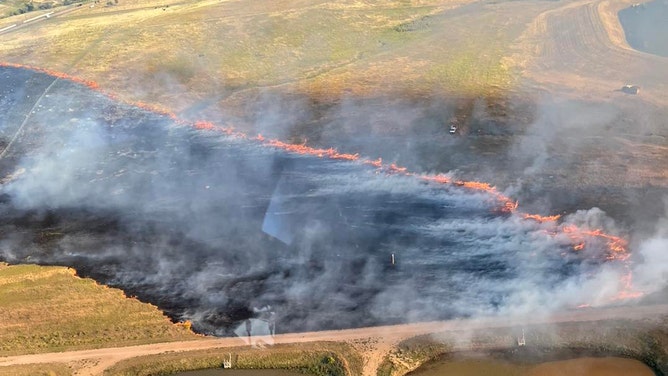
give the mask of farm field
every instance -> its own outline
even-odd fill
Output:
[[[523,57],[529,60],[518,64],[523,67],[523,75],[559,92],[564,92],[580,99],[603,100],[619,99],[619,89],[622,85],[630,83],[641,86],[643,91],[648,93],[643,99],[664,106],[668,103],[666,96],[668,69],[666,58],[636,51],[627,44],[622,27],[617,15],[619,11],[632,5],[631,1],[614,2],[604,1],[590,1],[568,2],[537,17],[518,40],[518,63]]]
[[[99,285],[92,280],[77,278],[73,269],[58,267],[42,267],[34,265],[9,266],[3,263],[0,267],[0,314],[3,318],[0,322],[0,356],[8,355],[94,348],[123,344],[129,345],[200,338],[182,326],[173,324],[155,307],[127,297],[119,290]]]
[[[444,172],[456,170],[468,178],[482,179],[504,188],[521,184],[518,198],[529,205],[542,199],[546,190],[575,188],[582,202],[569,202],[548,191],[556,209],[567,211],[601,205],[606,211],[631,212],[636,196],[655,193],[668,182],[665,170],[654,167],[666,164],[665,101],[667,58],[634,52],[627,44],[615,12],[632,4],[603,1],[548,2],[532,1],[436,1],[388,2],[378,5],[350,1],[337,3],[289,1],[280,3],[227,1],[141,2],[127,0],[113,6],[89,7],[1,36],[0,55],[3,60],[53,69],[101,83],[101,88],[125,100],[169,109],[186,118],[207,120],[257,134],[391,160],[418,170]],[[641,95],[633,98],[618,91],[626,83],[641,85]],[[602,188],[609,189],[620,209],[607,202],[598,204]],[[453,120],[467,137],[454,139],[446,133]],[[537,161],[543,161],[539,175],[531,171]],[[11,18],[0,20],[0,26],[13,22]],[[632,189],[630,202],[623,190]],[[536,147],[527,146],[539,139]]]
[[[515,1],[423,0],[372,2],[344,1],[199,0],[193,1],[121,0],[110,5],[88,2],[73,12],[0,33],[0,62],[52,70],[97,83],[101,91],[122,102],[163,109],[189,121],[201,120],[292,143],[337,150],[404,166],[419,173],[451,173],[460,178],[488,182],[516,200],[525,212],[563,215],[596,207],[602,208],[633,247],[665,227],[668,186],[668,58],[637,51],[628,45],[617,13],[634,5],[632,0]],[[1,264],[0,269],[0,356],[112,347],[202,339],[183,326],[171,323],[157,308],[75,275],[69,268]],[[381,343],[381,352],[376,347],[365,373],[379,364],[396,343]],[[26,15],[0,18],[0,29],[26,21]],[[2,16],[22,6],[20,1],[3,1],[0,6]],[[632,96],[619,90],[626,84],[638,85],[641,93]],[[646,299],[663,304],[666,290]],[[53,364],[55,374],[70,374],[63,364]],[[38,367],[23,364],[25,374],[31,374]],[[80,364],[97,372],[103,366]],[[355,342],[361,354],[369,350]]]

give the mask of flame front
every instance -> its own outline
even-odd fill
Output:
[[[621,262],[625,273],[621,279],[622,290],[612,300],[620,300],[638,298],[644,294],[635,290],[633,286],[633,279],[629,259],[630,255],[627,248],[628,244],[625,239],[605,233],[600,229],[587,229],[578,227],[574,225],[557,225],[561,215],[547,216],[518,212],[518,202],[500,192],[493,186],[488,183],[475,181],[454,180],[449,176],[442,174],[433,175],[412,173],[407,168],[394,163],[386,164],[379,158],[374,160],[362,157],[358,154],[342,153],[333,148],[317,148],[308,146],[304,143],[300,144],[289,143],[275,139],[268,139],[260,134],[252,138],[230,126],[220,126],[208,121],[189,121],[181,119],[172,111],[142,102],[130,102],[121,100],[117,95],[102,90],[96,82],[79,78],[62,72],[18,64],[0,62],[0,67],[27,69],[47,74],[56,78],[66,80],[80,84],[101,93],[114,100],[123,102],[169,118],[180,125],[190,126],[199,130],[216,132],[239,138],[252,140],[263,146],[282,150],[290,153],[342,161],[359,162],[373,167],[379,172],[414,177],[430,183],[460,187],[467,190],[483,192],[495,201],[499,212],[518,215],[521,219],[536,222],[540,224],[553,224],[554,228],[548,231],[551,235],[565,234],[570,240],[573,250],[578,252],[586,249],[589,240],[605,241],[607,251],[606,260]],[[579,307],[589,307],[587,303]]]

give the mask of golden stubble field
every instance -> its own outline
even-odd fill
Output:
[[[24,265],[10,266],[0,263],[0,356],[114,346],[194,339],[200,338],[182,326],[173,324],[156,307],[125,296],[122,291],[97,284],[94,280],[77,278],[73,269],[58,267],[42,267],[34,265]]]
[[[212,112],[226,110],[238,104],[238,98],[253,97],[254,91],[270,88],[283,88],[289,92],[334,98],[344,95],[369,95],[391,92],[427,95],[432,92],[466,96],[487,95],[512,89],[514,85],[513,69],[502,62],[511,43],[534,16],[552,5],[538,2],[529,4],[504,3],[479,5],[458,0],[440,1],[395,1],[376,3],[345,1],[335,3],[292,1],[277,3],[269,1],[238,1],[144,2],[125,0],[114,6],[85,7],[61,18],[56,18],[1,36],[0,57],[4,60],[55,69],[101,82],[102,87],[131,100],[154,102],[183,111],[206,100]]]

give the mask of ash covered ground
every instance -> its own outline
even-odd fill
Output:
[[[270,305],[279,333],[502,313],[546,311],[607,300],[620,289],[620,276],[629,271],[616,262],[605,262],[608,249],[601,239],[588,239],[586,249],[575,253],[572,240],[557,228],[565,224],[605,226],[608,220],[600,211],[580,212],[564,219],[563,224],[542,224],[499,211],[498,202],[487,193],[430,183],[411,177],[383,173],[363,163],[330,160],[292,154],[253,141],[180,125],[167,117],[120,103],[76,83],[27,70],[0,67],[0,140],[1,144],[0,257],[8,262],[63,265],[160,307],[175,320],[191,320],[198,331],[222,335],[232,334],[244,321]]]

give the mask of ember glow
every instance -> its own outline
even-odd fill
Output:
[[[326,149],[307,146],[306,144],[293,144],[275,139],[267,139],[260,134],[254,137],[236,130],[231,126],[221,126],[208,121],[201,120],[195,121],[184,121],[171,111],[145,102],[135,101],[128,104],[168,117],[179,124],[188,125],[200,130],[219,132],[231,136],[255,141],[266,147],[275,148],[291,153],[335,160],[358,162],[375,167],[378,171],[390,174],[399,174],[407,176],[413,176],[425,181],[445,185],[452,185],[474,191],[482,191],[498,202],[500,212],[517,214],[524,219],[541,223],[550,222],[556,222],[560,219],[561,215],[544,216],[537,214],[518,212],[519,202],[499,192],[497,188],[486,182],[453,180],[449,176],[441,174],[433,175],[411,173],[407,168],[394,163],[386,164],[380,159],[371,159],[362,157],[355,153],[342,153],[333,148]],[[609,251],[607,259],[623,262],[627,262],[630,256],[627,246],[627,241],[619,237],[604,233],[601,229],[583,229],[570,225],[559,227],[557,231],[561,231],[569,236],[573,242],[573,250],[578,251],[583,250],[586,246],[585,238],[596,238],[605,240]],[[0,62],[0,67],[9,67],[27,69],[47,74],[54,77],[82,84],[91,89],[102,93],[113,99],[118,100],[117,96],[102,89],[98,83],[53,70],[11,63]],[[624,285],[629,291],[633,290],[630,273]],[[639,292],[629,292],[624,296],[635,297],[643,294]]]
[[[71,174],[74,184],[81,175],[90,184],[78,198],[65,186],[65,209],[93,196],[91,207],[109,209],[97,196],[102,191],[112,204],[124,205],[149,217],[158,213],[159,223],[168,222],[168,233],[184,228],[182,238],[166,240],[165,245],[204,238],[204,262],[222,258],[217,252],[244,250],[221,262],[222,269],[244,257],[249,246],[228,244],[236,242],[264,242],[256,248],[271,251],[271,258],[281,254],[294,255],[303,243],[308,252],[295,258],[305,263],[328,265],[334,270],[327,278],[300,280],[298,288],[287,283],[304,272],[290,263],[288,272],[253,270],[257,258],[270,257],[258,252],[247,257],[254,274],[230,281],[220,278],[234,274],[236,269],[222,273],[210,265],[211,276],[199,277],[200,266],[193,266],[193,278],[180,286],[186,293],[206,279],[215,281],[194,299],[207,309],[186,315],[213,333],[219,324],[206,313],[228,304],[227,289],[236,289],[237,284],[249,284],[246,297],[266,291],[271,300],[305,302],[304,292],[319,288],[317,283],[332,283],[332,294],[340,294],[340,261],[351,259],[376,273],[361,286],[348,286],[359,299],[375,303],[359,308],[364,302],[337,295],[352,311],[392,306],[394,288],[407,289],[407,296],[416,297],[415,290],[434,299],[451,283],[477,284],[470,296],[452,298],[452,306],[474,307],[451,313],[469,315],[484,309],[498,309],[508,296],[540,305],[561,278],[548,274],[558,268],[567,269],[589,257],[594,260],[576,271],[566,270],[565,278],[582,271],[582,276],[607,262],[621,272],[620,291],[612,300],[633,299],[643,295],[634,288],[627,241],[598,229],[573,224],[567,217],[523,213],[518,202],[488,183],[462,180],[453,175],[418,173],[398,164],[330,148],[309,146],[307,142],[291,143],[259,134],[254,136],[238,131],[232,124],[184,120],[171,111],[141,102],[127,103],[168,121],[194,145],[168,140],[152,149],[128,143],[146,135],[127,126],[128,131],[104,129],[97,134],[90,123],[81,125],[84,138],[104,146],[100,162],[86,163],[87,151],[81,151],[83,164]],[[55,180],[35,175],[55,168],[28,166],[21,177],[7,182],[7,190],[29,201],[62,196],[60,186],[45,187],[44,182]],[[240,206],[251,222],[260,211],[262,232],[274,238],[254,234],[250,237],[230,223],[228,233],[222,225],[226,205],[242,195],[254,197]],[[178,151],[198,148],[217,157],[211,159],[234,161],[221,167],[210,160],[178,160]],[[523,288],[514,289],[525,279],[545,285],[537,300],[522,295]],[[117,95],[106,93],[95,83],[58,74],[53,77],[78,83],[118,101]],[[284,158],[298,167],[275,174],[257,166],[281,164]],[[170,265],[160,263],[156,268],[170,284],[175,277]],[[421,306],[441,313],[445,300],[425,300]],[[376,261],[396,252],[399,267],[387,267]],[[279,183],[267,182],[268,188],[233,183],[238,177],[261,185],[275,177]],[[145,283],[145,268],[139,268],[130,286]],[[160,179],[160,173],[181,181],[176,189]],[[532,263],[536,254],[540,255],[532,271],[521,271],[521,262]],[[573,307],[590,301],[564,298],[564,306]],[[39,156],[62,156],[60,146]],[[304,231],[306,215],[319,225]],[[155,128],[148,138],[161,138],[162,128]],[[136,196],[126,200],[134,183],[138,186]],[[269,163],[247,162],[263,158],[277,158]],[[241,141],[219,146],[215,142],[234,139]],[[76,243],[65,243],[64,249],[76,249]],[[182,215],[187,222],[169,221]],[[212,290],[221,295],[208,301]],[[0,64],[6,67],[26,69],[14,64]],[[143,246],[150,247],[155,243],[151,237]],[[146,193],[143,189],[147,183],[155,184]],[[322,249],[323,254],[312,255],[313,249]],[[74,142],[62,134],[62,143]],[[233,241],[220,243],[227,234]],[[112,261],[124,258],[115,252]],[[392,318],[402,315],[400,306]],[[410,292],[406,283],[417,284]],[[110,248],[119,249],[112,238]],[[91,144],[79,141],[72,149],[78,146]],[[175,301],[185,301],[176,292]],[[174,191],[180,195],[170,203]],[[511,279],[513,283],[503,286],[503,281]],[[490,304],[480,309],[481,300]],[[63,159],[60,165],[66,165],[71,159]],[[186,265],[194,261],[177,259]],[[156,285],[161,294],[165,285]],[[327,303],[316,301],[314,308]],[[303,323],[295,319],[295,329]],[[137,201],[147,206],[138,209]],[[462,274],[451,273],[457,267]],[[263,260],[269,266],[275,261]],[[384,317],[386,310],[375,316]]]
[[[96,82],[88,80],[82,79],[78,77],[61,72],[53,70],[35,67],[27,65],[18,64],[5,62],[0,62],[0,67],[9,67],[23,69],[27,69],[46,74],[54,77],[59,79],[63,79],[81,84],[93,90],[100,91],[100,86]]]
[[[525,213],[521,215],[524,217],[522,218],[526,219],[533,220],[540,223],[549,222],[556,222],[561,216],[562,215],[543,216],[536,214],[529,214]]]

